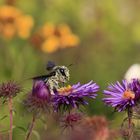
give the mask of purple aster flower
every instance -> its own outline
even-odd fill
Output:
[[[55,111],[61,110],[61,109],[65,110],[79,107],[79,105],[85,105],[89,103],[84,99],[85,97],[94,98],[98,95],[94,93],[97,92],[99,90],[99,86],[95,83],[92,82],[94,81],[90,81],[89,83],[82,85],[80,83],[70,86],[70,85],[66,87],[63,87],[57,90],[57,91],[53,97],[53,99],[52,99]]]
[[[136,95],[135,91],[137,90],[134,90],[134,86],[136,81],[131,81],[133,82],[129,84],[126,80],[122,80],[122,84],[117,81],[115,84],[111,84],[108,86],[108,90],[104,90],[104,93],[106,97],[103,100],[106,104],[112,106],[113,108],[114,106],[116,110],[117,109],[118,112],[123,111],[129,108],[134,106],[135,104],[135,99]]]
[[[135,101],[137,102],[140,98],[140,83],[138,79],[132,79],[132,81],[133,82],[129,83],[130,90],[131,89],[134,91],[135,95]]]
[[[138,79],[132,79],[132,81],[129,86],[131,87],[131,90],[132,88],[135,93],[135,99],[134,99],[136,104],[133,110],[138,116],[140,113],[140,83]]]
[[[50,101],[51,96],[48,86],[42,81],[34,81],[32,90],[30,94],[28,96],[26,100],[24,100],[24,103],[28,110],[32,112],[37,112],[37,113],[41,111],[47,111],[48,109],[48,105]]]

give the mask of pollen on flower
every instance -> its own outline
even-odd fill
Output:
[[[130,98],[133,99],[135,98],[135,94],[131,91],[130,90],[126,90],[123,95],[123,98],[130,99]]]
[[[72,91],[74,90],[72,88],[69,84],[67,87],[63,87],[59,89],[58,88],[59,95],[69,95],[71,92]]]

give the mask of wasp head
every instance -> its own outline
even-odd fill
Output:
[[[56,75],[54,76],[56,76],[58,81],[64,83],[66,83],[69,79],[70,78],[69,69],[65,66],[56,66],[52,69],[54,70]]]

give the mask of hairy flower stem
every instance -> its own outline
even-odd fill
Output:
[[[10,121],[10,129],[9,136],[9,140],[12,140],[12,136],[13,130],[12,131],[13,123],[13,114],[12,101],[12,97],[9,97],[9,101],[8,102],[9,107]]]
[[[32,121],[30,125],[30,127],[25,140],[29,140],[30,135],[31,136],[33,128],[35,123],[35,119],[36,119],[35,115],[33,115]]]
[[[133,113],[132,108],[128,108],[128,128],[131,129],[132,123],[132,117]]]

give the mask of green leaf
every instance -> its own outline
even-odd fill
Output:
[[[8,115],[4,115],[4,116],[0,118],[0,122],[1,121],[8,117]]]
[[[21,126],[17,126],[15,127],[21,130],[26,133],[27,131],[27,129]]]
[[[13,116],[15,116],[17,113],[16,109],[12,109]]]
[[[3,99],[2,102],[2,104],[5,104],[7,100],[5,99]]]
[[[46,131],[48,127],[47,124],[46,120],[45,120],[42,118],[40,118],[40,120],[44,126],[44,128]]]
[[[32,133],[36,136],[37,140],[41,140],[40,135],[36,130],[33,130]]]
[[[47,121],[42,118],[40,118],[40,120],[43,124],[46,123],[46,122]]]
[[[5,130],[0,131],[0,134],[4,133],[8,133],[9,131],[9,129]]]

